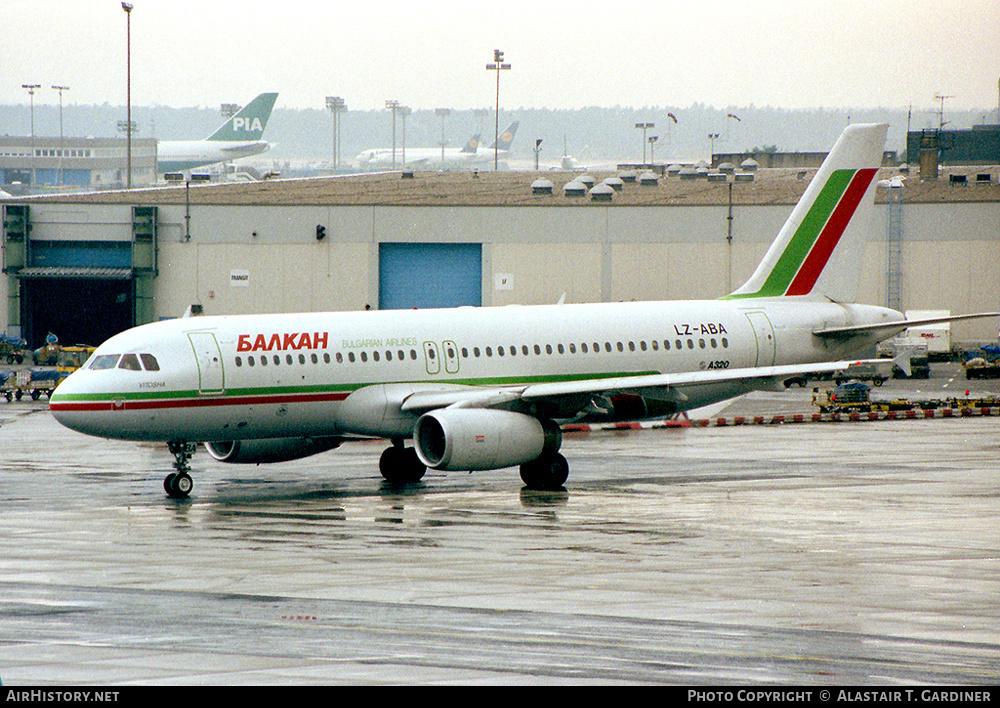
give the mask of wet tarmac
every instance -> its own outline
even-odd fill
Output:
[[[1000,417],[609,431],[569,434],[562,446],[572,469],[564,492],[525,492],[515,469],[469,474],[429,472],[421,484],[397,490],[383,485],[376,469],[383,443],[359,443],[298,462],[256,467],[224,465],[199,452],[193,460],[195,491],[185,502],[167,499],[161,485],[172,459],[163,447],[91,439],[59,427],[43,402],[0,403],[0,437],[4,471],[0,488],[0,678],[4,685],[245,684],[639,684],[996,684],[1000,666]],[[809,410],[809,390],[747,396],[726,410],[748,414]],[[968,384],[945,367],[928,382],[888,382],[877,395],[961,395]],[[1000,382],[980,382],[971,394],[997,392]]]

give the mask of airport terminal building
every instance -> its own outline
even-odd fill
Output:
[[[126,186],[129,160],[127,141],[123,139],[91,138],[24,137],[0,136],[0,185],[30,185],[35,189],[86,188],[99,189],[122,188]],[[154,184],[156,180],[157,144],[156,139],[133,139],[131,161],[133,186]]]
[[[243,184],[194,184],[4,200],[1,329],[24,336],[33,348],[51,331],[64,343],[95,344],[134,324],[181,316],[190,308],[211,315],[310,311],[641,300],[715,298],[734,290],[751,274],[812,176],[811,171],[759,170],[749,179],[684,180],[674,177],[626,180],[607,190],[569,190],[572,173],[484,172],[397,172],[304,180],[282,180]],[[1000,309],[1000,185],[996,168],[975,167],[973,173],[990,179],[921,181],[918,176],[883,168],[876,197],[874,237],[867,247],[859,301],[901,309],[949,310],[956,314]],[[997,342],[996,319],[953,323],[953,342]]]

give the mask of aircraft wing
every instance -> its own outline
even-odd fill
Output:
[[[687,400],[686,390],[718,384],[745,382],[747,391],[767,388],[797,376],[839,371],[860,363],[878,362],[887,366],[895,362],[886,359],[873,360],[853,360],[819,363],[661,374],[645,374],[508,386],[471,386],[441,390],[419,390],[411,393],[400,403],[403,411],[420,412],[449,407],[487,408],[508,406],[517,402],[531,403],[548,402],[556,403],[583,396],[608,396],[618,394],[633,394],[658,400],[680,402]]]

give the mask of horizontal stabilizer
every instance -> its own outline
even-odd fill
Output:
[[[861,325],[853,325],[823,328],[812,333],[817,336],[834,339],[848,339],[855,336],[877,334],[879,339],[884,339],[911,327],[948,322],[991,317],[1000,317],[1000,312],[980,313],[909,320]]]

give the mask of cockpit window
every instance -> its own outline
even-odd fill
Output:
[[[148,371],[159,371],[160,369],[157,359],[152,354],[139,354],[140,358],[144,367]]]
[[[89,368],[93,370],[111,369],[115,367],[121,354],[113,354],[111,355],[97,355],[92,358]]]
[[[119,369],[123,369],[135,371],[140,371],[141,367],[137,355],[133,354],[124,354],[118,366]]]

